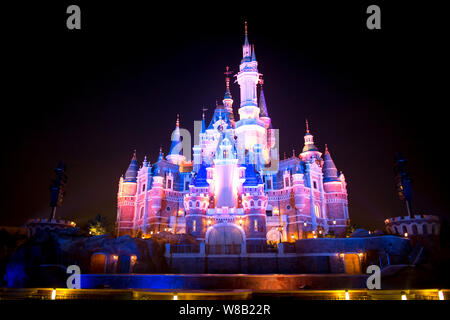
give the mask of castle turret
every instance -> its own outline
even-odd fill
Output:
[[[338,171],[335,165],[327,146],[325,144],[325,149],[323,165],[323,187],[325,192],[327,217],[329,222],[329,229],[333,231],[337,235],[341,235],[345,232],[346,226],[348,223],[348,203],[346,185],[342,178],[338,176]]]
[[[315,147],[314,140],[314,136],[310,133],[308,120],[306,120],[306,132],[304,138],[304,146],[301,155],[302,159],[307,160],[311,159],[311,157],[313,157],[318,160],[320,159],[321,155],[321,154],[316,146]]]
[[[119,181],[119,190],[117,196],[118,205],[117,210],[117,232],[119,235],[128,234],[132,235],[134,232],[134,224],[136,201],[137,181],[138,169],[138,165],[136,155],[136,151],[134,151],[133,156],[126,172],[124,176],[121,177]]]
[[[323,177],[324,183],[334,181],[339,181],[339,178],[337,172],[338,172],[333,160],[329,152],[327,145],[325,145],[324,161],[323,168]]]
[[[234,123],[233,105],[233,101],[232,96],[230,90],[230,79],[229,77],[232,73],[229,69],[228,65],[226,68],[226,72],[224,73],[226,76],[225,81],[226,79],[226,90],[224,96],[223,102],[224,106],[228,111],[230,115],[230,121],[231,119]]]
[[[265,149],[266,143],[266,136],[265,123],[259,119],[260,109],[257,102],[257,86],[260,75],[258,71],[256,57],[251,53],[250,44],[248,43],[247,22],[245,25],[245,42],[243,46],[243,58],[240,65],[240,70],[236,77],[240,87],[240,104],[239,113],[240,119],[236,124],[236,134],[238,137],[238,141],[240,148],[247,150],[253,151],[253,147],[257,144],[261,144],[261,149]]]
[[[185,157],[183,155],[183,151],[180,132],[179,123],[179,116],[177,113],[177,118],[175,130],[173,131],[171,139],[172,142],[171,147],[169,153],[166,158],[170,162],[175,164],[180,165],[181,162],[185,161]]]

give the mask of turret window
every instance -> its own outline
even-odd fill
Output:
[[[192,229],[194,233],[196,230],[196,220],[194,220],[193,222]]]
[[[313,181],[313,185],[314,189],[317,189],[317,182],[315,181]]]
[[[146,191],[145,190],[146,185],[145,182],[142,186],[142,192]]]
[[[258,230],[258,222],[255,218],[254,223],[254,231],[257,232]]]

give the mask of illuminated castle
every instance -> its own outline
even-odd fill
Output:
[[[135,152],[125,175],[120,178],[118,196],[117,229],[119,235],[127,234],[148,236],[159,232],[186,233],[208,244],[251,244],[259,245],[267,242],[292,241],[296,239],[321,237],[326,234],[343,235],[349,222],[346,182],[343,173],[339,174],[326,145],[324,154],[316,147],[307,122],[303,149],[300,155],[280,160],[277,140],[278,132],[272,126],[264,94],[262,76],[259,72],[254,47],[249,44],[246,25],[243,55],[238,72],[235,76],[240,87],[239,121],[234,118],[234,101],[230,92],[230,71],[226,72],[226,88],[222,106],[217,104],[211,121],[207,127],[204,113],[193,150],[193,162],[185,154],[191,150],[183,150],[182,134],[178,117],[171,139],[172,143],[169,153],[165,158],[161,150],[158,159],[153,165],[145,158],[142,165],[138,165]]]

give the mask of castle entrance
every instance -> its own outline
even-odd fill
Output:
[[[245,235],[242,229],[233,224],[229,223],[221,223],[216,225],[209,229],[206,235],[206,254],[240,254],[242,246],[245,242]]]

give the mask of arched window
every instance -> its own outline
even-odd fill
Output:
[[[254,204],[255,206],[253,199],[250,203],[250,206],[253,207],[254,207]]]
[[[413,224],[412,227],[412,233],[413,235],[417,235],[418,233],[418,229],[416,224]]]
[[[192,229],[194,233],[196,230],[196,220],[194,220],[193,223]]]
[[[428,225],[424,224],[422,226],[422,233],[423,235],[427,235],[428,233],[427,226]]]
[[[143,219],[144,213],[144,207],[141,207],[140,214],[140,219]]]
[[[262,203],[260,199],[258,202],[258,206],[261,207]]]
[[[257,232],[258,230],[258,222],[256,218],[254,221],[254,231]]]
[[[193,202],[191,201],[189,201],[189,207],[193,207]]]
[[[402,228],[403,232],[403,233],[407,233],[407,229],[405,225],[404,224]]]
[[[200,207],[200,202],[198,201],[196,201],[196,207]]]
[[[318,204],[315,204],[314,208],[316,217],[320,218],[320,208]]]

